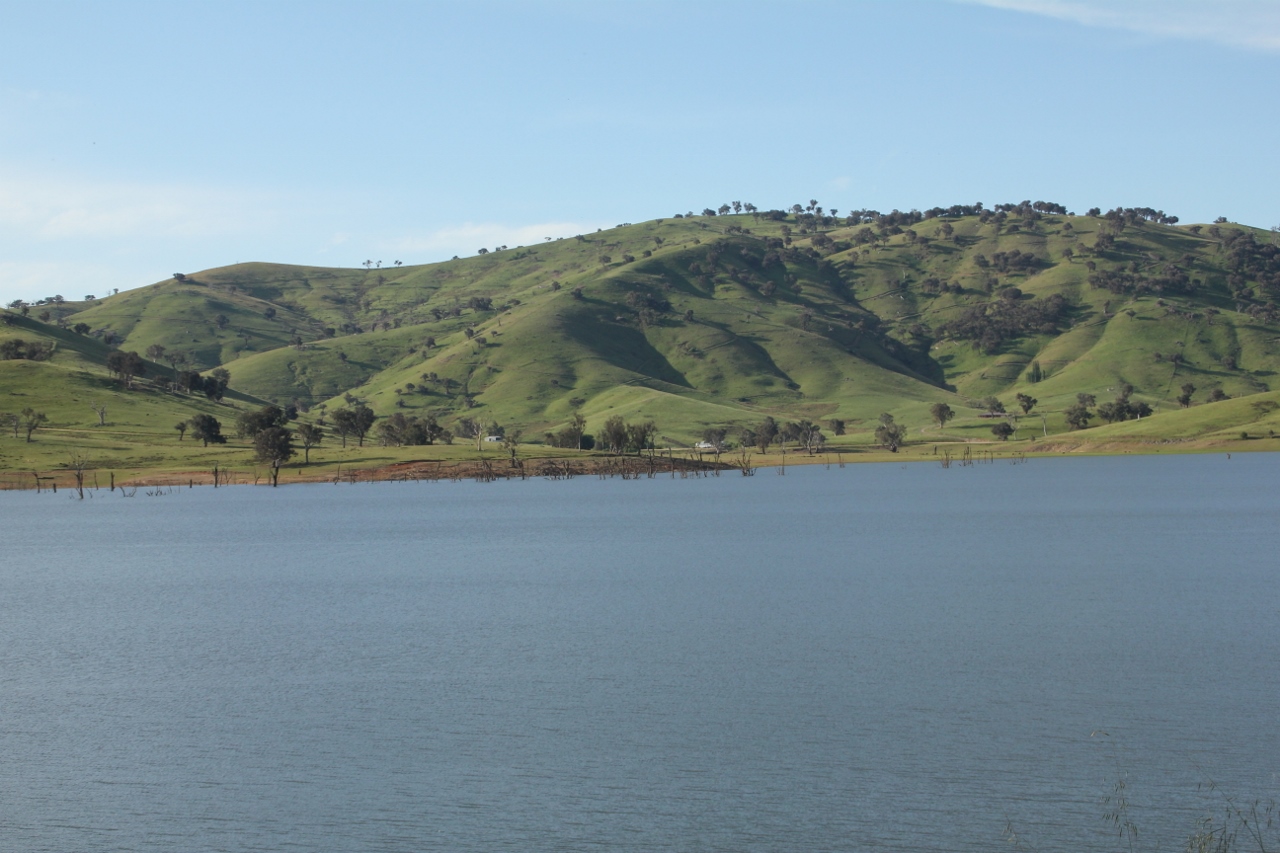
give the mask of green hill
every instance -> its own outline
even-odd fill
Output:
[[[71,453],[91,454],[102,467],[145,468],[163,462],[170,465],[203,467],[216,456],[194,441],[179,442],[174,426],[199,414],[210,414],[229,423],[238,407],[264,405],[264,401],[236,391],[228,391],[222,402],[169,390],[163,379],[171,371],[165,366],[144,360],[144,373],[127,384],[110,374],[105,364],[113,349],[95,338],[7,312],[0,332],[0,415],[7,416],[0,432],[10,439],[0,443],[0,470],[23,471],[66,464]],[[43,413],[47,419],[37,428],[34,442],[25,441],[25,431],[7,418],[28,409]]]
[[[1195,385],[1192,413],[1214,392],[1235,398],[1269,392],[1280,365],[1280,254],[1269,232],[1225,223],[1186,227],[1145,208],[1077,217],[1052,204],[1026,204],[835,216],[819,208],[663,219],[431,265],[350,270],[253,263],[196,272],[89,303],[54,305],[44,331],[60,348],[43,370],[101,369],[108,347],[153,354],[160,363],[229,370],[232,388],[246,395],[324,413],[359,398],[379,414],[433,415],[447,426],[464,416],[519,427],[530,437],[558,428],[580,410],[594,431],[610,416],[654,420],[669,441],[692,444],[707,426],[746,426],[764,419],[840,421],[866,442],[881,412],[935,437],[990,438],[991,419],[979,418],[981,399],[994,395],[1012,412],[1019,392],[1036,398],[1041,433],[1067,431],[1063,413],[1083,393],[1105,404],[1130,385],[1132,401],[1149,406],[1156,416],[1104,428],[1121,436],[1194,420],[1176,401],[1185,382]],[[1249,407],[1215,405],[1219,431],[1240,433]],[[959,415],[942,430],[929,426],[931,404],[948,403]]]

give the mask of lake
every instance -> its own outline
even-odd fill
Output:
[[[5,540],[0,564],[0,833],[5,849],[32,851],[982,851],[1013,848],[1007,828],[1042,852],[1122,849],[1101,802],[1121,780],[1143,849],[1175,850],[1222,796],[1280,798],[1280,583],[1280,454],[1050,459],[944,468],[932,463],[822,466],[703,478],[330,485],[183,489],[157,495],[0,493]]]

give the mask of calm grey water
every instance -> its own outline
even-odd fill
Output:
[[[1007,823],[1039,850],[1116,850],[1099,801],[1123,778],[1145,849],[1175,850],[1215,799],[1195,788],[1211,780],[1238,798],[1280,797],[1280,594],[1277,583],[1280,455],[1050,460],[946,469],[927,464],[812,468],[707,479],[209,488],[152,496],[0,493],[0,848],[30,851],[545,851],[981,851],[1004,848]]]

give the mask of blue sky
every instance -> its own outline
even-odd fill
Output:
[[[0,2],[0,299],[98,295],[213,266],[252,260],[354,267],[366,260],[426,262],[742,200],[768,208],[816,198],[827,207],[883,209],[1043,198],[1082,211],[1092,206],[1151,206],[1196,222],[1220,216],[1265,228],[1280,224],[1280,2],[1257,0],[1005,0],[573,2],[113,2]]]

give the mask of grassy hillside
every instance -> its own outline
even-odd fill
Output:
[[[156,354],[155,372],[171,371],[174,357],[202,370],[225,367],[238,393],[325,414],[358,398],[379,414],[432,415],[448,427],[464,416],[521,428],[529,438],[558,428],[580,411],[593,432],[610,416],[653,420],[670,443],[693,443],[707,426],[750,426],[765,418],[845,422],[851,441],[869,443],[880,413],[889,411],[914,434],[944,439],[992,438],[980,401],[993,394],[1012,412],[1017,393],[1037,398],[1032,416],[1041,434],[1070,432],[1063,413],[1084,393],[1105,404],[1125,387],[1156,416],[1082,431],[1098,436],[1237,435],[1255,423],[1253,404],[1232,400],[1198,411],[1211,394],[1268,396],[1280,365],[1280,260],[1271,233],[1229,224],[1182,227],[1155,211],[1113,211],[1106,215],[1071,216],[1056,205],[1024,205],[833,217],[820,209],[663,219],[431,265],[349,270],[252,263],[191,273],[104,299],[53,306],[48,323],[14,315],[0,335],[37,332],[58,347],[48,362],[2,362],[6,384],[65,418],[57,378],[42,391],[34,373],[106,382],[102,367],[111,348]],[[207,404],[191,397],[157,394],[159,421],[188,408]],[[929,408],[946,402],[958,415],[941,429],[930,423]],[[1190,410],[1176,402],[1186,382],[1195,385]]]
[[[264,401],[233,391],[217,404],[201,395],[176,394],[143,376],[128,385],[110,375],[105,365],[112,348],[91,337],[10,313],[0,328],[0,348],[21,340],[25,352],[41,347],[47,351],[37,360],[26,358],[0,359],[0,415],[18,415],[27,408],[45,414],[46,420],[37,427],[29,443],[23,429],[6,420],[0,430],[0,470],[28,471],[64,465],[75,452],[92,456],[97,466],[142,469],[161,464],[203,465],[216,457],[216,447],[205,450],[189,438],[181,443],[174,425],[198,414],[210,414],[229,424],[239,409],[264,405]],[[146,374],[155,377],[169,373],[169,367],[146,362]]]

